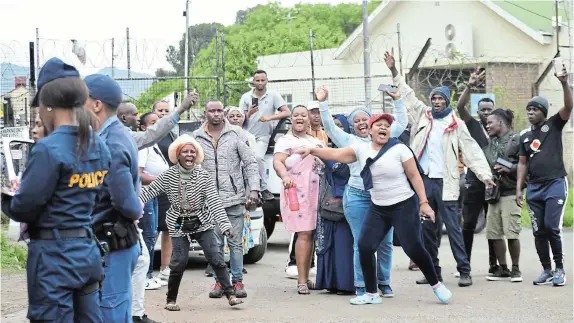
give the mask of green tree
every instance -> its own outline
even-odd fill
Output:
[[[362,21],[362,4],[341,4],[334,6],[326,4],[299,4],[292,8],[281,7],[278,2],[256,7],[247,16],[243,23],[219,29],[225,32],[225,57],[226,81],[246,81],[257,68],[256,58],[260,56],[303,51],[309,50],[309,28],[317,36],[314,43],[315,50],[338,47]],[[191,65],[189,76],[207,76],[216,74],[216,61],[215,38],[210,43],[198,53]],[[154,83],[139,99],[141,106],[148,107],[157,99],[165,96],[175,91],[183,91],[184,85],[184,80],[171,80]],[[217,89],[213,80],[192,80],[190,88],[198,88],[202,101],[216,97]],[[248,87],[229,93],[229,103],[235,105],[238,101],[242,91],[247,91]],[[370,13],[379,5],[381,1],[372,1],[368,4]],[[289,25],[287,18],[290,10],[293,18]]]
[[[215,36],[218,29],[222,29],[223,25],[216,23],[204,24],[206,23],[190,26],[188,31],[189,43],[190,46],[189,51],[189,66],[192,66],[194,59],[200,51],[209,45]],[[184,41],[185,37],[183,33],[182,38],[179,42],[179,48],[170,45],[167,50],[166,58],[167,62],[171,64],[175,70],[177,75],[184,75],[184,67],[185,45]]]

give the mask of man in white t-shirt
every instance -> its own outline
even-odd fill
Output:
[[[267,189],[267,176],[265,170],[264,159],[267,151],[270,138],[277,121],[289,117],[291,113],[285,102],[279,93],[275,91],[266,89],[268,81],[266,72],[262,70],[258,70],[254,72],[252,84],[254,88],[246,93],[240,98],[239,106],[245,113],[246,117],[244,127],[247,131],[254,135],[256,139],[256,154],[261,180],[261,195],[264,200],[271,200],[275,198]]]
[[[162,286],[167,285],[166,281],[152,277],[153,269],[153,261],[155,241],[157,233],[158,221],[158,200],[155,198],[144,205],[144,214],[139,223],[140,228],[143,230],[142,235],[150,255],[150,262],[147,274],[146,286],[146,290],[154,289],[158,289]],[[138,164],[140,176],[142,180],[142,185],[150,185],[158,176],[169,168],[168,164],[156,143],[152,146],[138,151]],[[142,115],[140,119],[140,129],[144,132],[148,127],[152,127],[159,119],[158,114],[149,112]]]

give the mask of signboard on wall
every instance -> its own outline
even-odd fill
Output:
[[[471,115],[474,117],[478,116],[478,103],[481,99],[485,98],[489,98],[490,99],[496,103],[495,98],[495,94],[491,93],[478,93],[474,94],[471,94]]]

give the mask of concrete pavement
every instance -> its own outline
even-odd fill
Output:
[[[286,279],[284,273],[289,237],[280,223],[270,239],[267,254],[258,264],[247,266],[248,273],[244,277],[248,297],[243,305],[231,308],[224,299],[214,300],[207,297],[214,279],[203,276],[204,264],[190,264],[183,279],[178,302],[182,310],[178,312],[168,312],[163,309],[167,287],[160,290],[146,292],[146,312],[150,318],[164,322],[323,322],[454,322],[515,322],[519,323],[534,322],[573,322],[573,284],[569,281],[566,287],[533,286],[532,281],[541,271],[530,228],[525,228],[521,236],[522,247],[521,266],[524,282],[518,283],[486,281],[485,277],[488,269],[488,255],[486,239],[484,233],[476,235],[472,263],[473,287],[459,288],[453,274],[456,270],[446,235],[441,245],[440,256],[445,283],[454,294],[451,304],[442,305],[438,303],[430,287],[416,285],[415,280],[422,277],[422,273],[407,271],[408,259],[400,247],[396,247],[393,259],[392,286],[396,298],[383,300],[383,304],[377,305],[353,306],[348,303],[349,297],[333,295],[320,291],[314,291],[308,296],[296,295],[296,280]],[[26,309],[25,278],[21,275],[17,276],[2,276],[2,322],[25,322]],[[566,270],[568,279],[572,277],[572,258],[573,236],[572,231],[564,232],[564,250],[567,256]]]

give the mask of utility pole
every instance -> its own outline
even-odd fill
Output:
[[[311,28],[309,31],[310,56],[311,69],[311,73],[312,89],[311,96],[312,100],[315,100],[315,78],[314,67],[313,48],[313,38],[314,36]]]
[[[184,14],[185,18],[186,16],[185,23],[185,38],[184,45],[185,43],[184,65],[184,79],[185,77],[184,87],[185,95],[189,94],[189,78],[188,80],[189,72],[189,37],[188,33],[189,29],[189,12],[190,0],[186,0],[186,8]]]
[[[114,69],[115,53],[114,54],[115,48],[114,50],[115,44],[115,40],[113,37],[111,40],[111,52],[112,57],[111,64],[111,77],[114,78]]]
[[[365,104],[366,108],[370,109],[371,97],[371,80],[370,57],[370,47],[369,43],[368,16],[368,0],[363,0],[363,30],[364,52],[363,50],[364,58],[364,75],[365,97]]]

